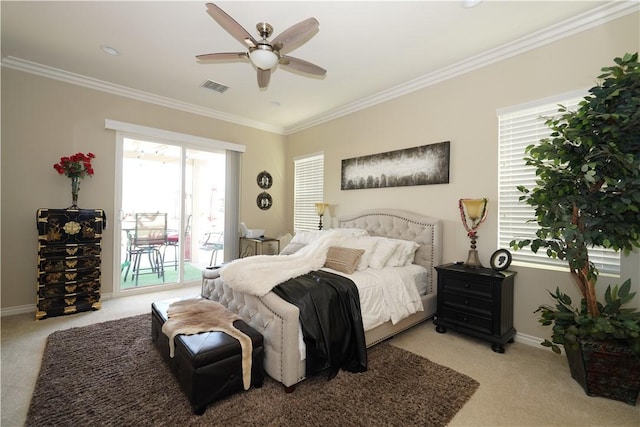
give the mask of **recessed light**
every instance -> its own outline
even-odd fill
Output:
[[[461,3],[464,8],[472,8],[478,5],[483,1],[481,0],[462,0]]]
[[[118,50],[112,47],[104,45],[101,45],[100,48],[102,51],[108,54],[116,56],[120,54]]]

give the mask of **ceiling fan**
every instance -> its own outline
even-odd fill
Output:
[[[292,26],[274,38],[271,42],[267,40],[273,32],[273,28],[269,23],[261,22],[255,25],[262,40],[257,41],[239,24],[220,8],[212,3],[206,3],[207,11],[221,27],[248,48],[248,52],[230,52],[196,55],[197,60],[204,61],[248,59],[257,67],[257,79],[259,88],[267,88],[272,70],[277,64],[306,73],[321,76],[326,75],[326,70],[314,64],[284,54],[298,47],[300,42],[306,42],[306,38],[312,37],[318,29],[319,23],[315,18],[309,18]]]

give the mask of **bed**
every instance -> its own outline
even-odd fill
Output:
[[[203,273],[202,296],[220,302],[232,311],[237,313],[250,325],[263,334],[265,350],[264,368],[267,374],[284,385],[287,391],[292,391],[297,383],[305,379],[305,363],[301,356],[299,314],[299,309],[271,292],[259,297],[231,288],[220,276],[219,269],[205,269]],[[337,228],[366,230],[370,236],[377,236],[414,242],[418,245],[413,258],[413,264],[423,267],[426,272],[424,293],[420,295],[423,310],[410,315],[395,323],[388,321],[369,330],[365,329],[365,340],[368,348],[434,316],[436,309],[436,299],[437,279],[435,267],[441,263],[442,251],[442,225],[439,219],[400,210],[376,209],[345,216],[338,218]]]

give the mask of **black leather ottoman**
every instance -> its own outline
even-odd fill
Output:
[[[244,390],[242,370],[242,352],[240,344],[236,339],[222,332],[209,332],[190,335],[179,335],[175,337],[175,350],[173,359],[169,354],[169,339],[162,331],[162,325],[167,319],[167,308],[175,300],[152,303],[152,338],[189,400],[195,414],[200,415],[204,412],[208,404],[236,392]],[[264,379],[263,360],[264,351],[262,335],[241,320],[236,320],[234,326],[250,337],[253,345],[251,383],[253,387],[261,387]]]

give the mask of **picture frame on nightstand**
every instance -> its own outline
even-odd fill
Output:
[[[508,250],[504,249],[498,249],[491,255],[490,260],[490,264],[492,269],[496,271],[502,271],[507,269],[510,265],[512,261],[512,255]]]

